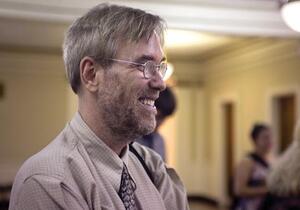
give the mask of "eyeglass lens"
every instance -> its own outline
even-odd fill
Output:
[[[145,77],[149,78],[155,75],[156,71],[158,71],[158,72],[162,78],[164,77],[167,69],[167,67],[166,63],[161,63],[160,65],[156,65],[154,62],[150,61],[149,61],[145,63]]]

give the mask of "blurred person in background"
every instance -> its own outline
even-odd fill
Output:
[[[152,149],[160,155],[164,161],[166,161],[166,157],[165,144],[163,137],[159,134],[158,130],[159,128],[165,120],[165,119],[173,114],[176,109],[176,100],[175,96],[170,87],[166,87],[166,89],[161,92],[159,98],[155,101],[155,105],[157,109],[156,122],[157,122],[155,130],[151,133],[142,137],[142,138],[138,139],[137,142]]]
[[[267,176],[269,172],[269,165],[267,157],[271,149],[272,141],[272,134],[271,130],[267,125],[263,124],[255,124],[252,129],[250,136],[253,141],[254,145],[254,151],[245,157],[240,163],[237,168],[236,173],[234,179],[234,193],[236,197],[234,207],[235,210],[257,210],[268,191],[266,183]]]
[[[269,192],[267,196],[260,209],[261,210],[300,210],[300,122],[299,120],[296,126],[295,126],[293,142],[279,159],[272,169],[267,181],[267,184]]]

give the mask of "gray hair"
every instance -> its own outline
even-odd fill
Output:
[[[137,42],[145,38],[148,40],[155,31],[160,36],[162,45],[164,41],[163,34],[165,27],[165,22],[158,16],[146,12],[142,10],[116,5],[112,5],[104,3],[94,7],[84,15],[73,22],[66,33],[63,45],[63,55],[67,77],[74,92],[77,93],[81,83],[80,76],[80,62],[86,55],[96,59],[103,68],[107,68],[112,65],[113,61],[104,58],[114,58],[116,55],[121,42]]]

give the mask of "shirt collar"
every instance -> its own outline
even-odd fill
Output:
[[[84,121],[80,114],[81,113],[76,112],[75,115],[69,124],[72,129],[79,138],[79,140],[83,145],[90,156],[91,160],[95,163],[97,169],[102,172],[106,170],[108,175],[107,178],[113,184],[115,189],[118,190],[120,183],[120,178],[122,173],[123,167],[123,163],[128,164],[128,158],[129,148],[128,144],[122,152],[122,156],[120,157],[101,140],[88,126]]]

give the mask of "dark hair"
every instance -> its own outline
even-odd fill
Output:
[[[261,123],[256,123],[253,127],[250,134],[253,141],[255,142],[261,132],[265,130],[269,129],[269,126],[266,125]]]
[[[159,111],[162,117],[166,117],[170,115],[175,111],[176,107],[176,100],[175,96],[169,87],[166,87],[166,89],[160,93],[160,94],[159,98],[155,101],[155,105],[156,107]]]

